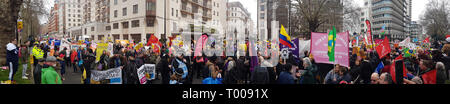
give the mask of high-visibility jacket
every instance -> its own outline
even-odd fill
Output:
[[[43,50],[38,48],[39,47],[34,46],[32,52],[33,56],[35,56],[37,60],[38,59],[42,59],[44,55],[44,54]]]

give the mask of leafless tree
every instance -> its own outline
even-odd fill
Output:
[[[305,38],[309,39],[311,37],[309,37],[311,32],[325,32],[330,29],[331,29],[332,26],[336,26],[337,31],[342,30],[342,25],[343,25],[342,21],[344,13],[343,10],[344,6],[342,0],[294,0],[294,2],[292,6],[294,10],[292,14],[294,18],[292,18],[291,23],[296,24],[294,25],[293,26],[294,32],[301,33],[299,34],[304,34]]]
[[[355,0],[343,0],[344,10],[344,31],[347,30],[351,33],[358,32],[359,32],[358,27],[359,27],[361,22],[360,19],[360,12],[359,12],[361,8],[355,2]]]
[[[24,28],[21,34],[21,40],[28,39],[29,36],[34,36],[38,34],[41,28],[41,24],[42,24],[40,20],[43,19],[47,19],[49,16],[49,9],[48,11],[45,7],[44,1],[42,0],[23,0],[23,4],[22,4],[20,13],[19,13],[21,17],[19,17],[23,20]]]
[[[446,34],[449,34],[450,26],[450,20],[449,22],[450,16],[450,10],[449,1],[445,0],[430,0],[426,7],[425,13],[420,17],[421,21],[421,23],[424,27],[427,32],[427,34],[431,36],[433,38],[431,39],[440,40],[444,40]]]

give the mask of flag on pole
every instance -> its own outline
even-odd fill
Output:
[[[292,42],[290,37],[287,33],[283,25],[281,25],[280,33],[279,38],[279,40],[281,44],[290,47],[288,48],[293,48],[294,45],[293,42]]]
[[[383,62],[380,62],[380,63],[377,67],[375,71],[377,73],[381,74],[381,69],[385,68],[384,67],[384,66]]]
[[[337,34],[336,29],[333,25],[333,29],[329,32],[328,37],[328,53],[329,61],[334,62],[335,60],[335,56],[334,58],[335,54],[336,38],[336,32]]]
[[[366,39],[367,37],[366,41],[366,45],[370,46],[369,47],[369,48],[373,48],[372,45],[373,42],[372,39],[371,24],[369,20],[366,20],[366,24],[368,29],[367,28],[367,32]]]
[[[378,54],[380,59],[381,59],[390,53],[391,49],[389,43],[389,41],[387,37],[385,37],[385,38],[376,48],[376,50]]]

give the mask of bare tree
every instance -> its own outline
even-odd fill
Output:
[[[362,9],[356,4],[355,5],[355,0],[343,0],[344,10],[344,30],[347,30],[352,33],[357,32],[359,32],[358,27],[359,27],[361,22],[360,19],[360,15],[359,11]]]
[[[305,38],[309,39],[311,37],[309,37],[311,32],[325,32],[333,26],[336,26],[337,31],[342,30],[342,25],[343,25],[342,21],[343,9],[343,2],[340,0],[295,0],[295,1],[292,6],[294,9],[293,17],[296,17],[291,20],[291,22],[296,25],[293,26],[294,32],[298,32],[302,34],[304,34]]]
[[[443,40],[445,39],[445,35],[449,33],[450,26],[450,22],[449,20],[450,16],[449,14],[450,12],[449,1],[445,0],[430,0],[430,1],[426,6],[426,10],[424,14],[423,13],[420,19],[421,19],[421,24],[423,25],[427,32],[427,34],[431,36],[433,38],[431,39],[439,40]]]
[[[34,36],[38,35],[41,28],[41,24],[42,24],[40,20],[43,19],[47,19],[49,15],[49,11],[45,8],[45,4],[44,4],[43,0],[23,0],[23,5],[21,6],[20,17],[23,21],[24,25],[24,28],[20,36],[22,41],[28,39],[29,36],[36,37]]]

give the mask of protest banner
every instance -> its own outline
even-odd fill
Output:
[[[299,40],[299,45],[298,43],[299,49],[298,48],[299,54],[300,59],[301,57],[305,57],[304,52],[310,52],[310,48],[311,40]]]
[[[310,45],[311,54],[313,55],[316,62],[317,63],[336,64],[343,65],[341,66],[349,67],[349,49],[348,45],[349,43],[348,39],[349,40],[348,36],[349,36],[348,32],[346,32],[338,33],[336,39],[337,37],[335,52],[335,58],[336,58],[335,62],[331,62],[329,61],[328,52],[328,33],[318,33],[312,32],[311,37],[311,47]]]
[[[107,43],[99,43],[98,45],[97,43],[96,49],[97,47],[96,54],[96,61],[95,59],[96,62],[100,61],[100,56],[104,53],[102,52],[106,50],[107,51],[109,50],[107,50],[109,46],[109,44]]]
[[[299,39],[297,38],[293,40],[292,39],[293,45],[290,49],[288,46],[284,45],[283,46],[280,42],[280,51],[283,50],[285,50],[285,48],[288,52],[288,56],[291,52],[295,58],[299,58]]]
[[[110,55],[113,55],[114,44],[110,43],[108,45],[107,52],[110,52]]]
[[[142,84],[146,84],[147,82],[147,80],[154,80],[155,78],[156,71],[155,68],[155,64],[145,64],[141,66],[137,71],[138,77],[141,85]]]
[[[72,49],[70,45],[66,43],[61,43],[59,50],[60,51],[61,51],[65,48],[67,48],[67,50],[71,50]]]
[[[111,84],[122,84],[122,69],[120,68],[111,68],[113,69],[104,70],[106,71],[91,70],[91,80],[96,81],[100,81],[108,79],[110,79]]]

